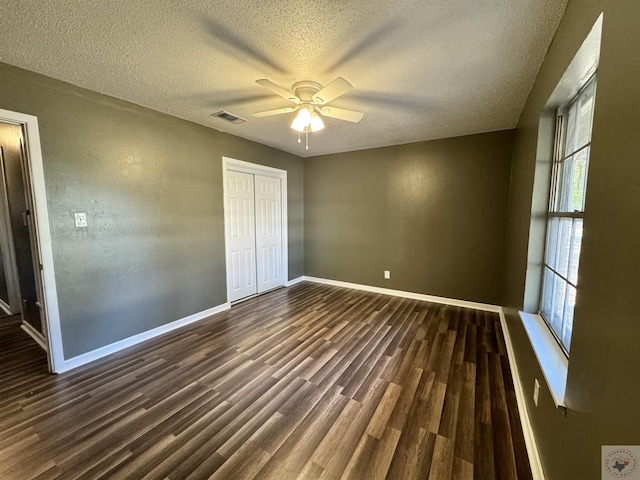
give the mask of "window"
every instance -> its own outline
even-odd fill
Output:
[[[578,281],[578,271],[583,232],[583,221],[589,160],[596,84],[594,75],[574,97],[557,111],[553,166],[547,225],[542,292],[540,304],[540,313],[559,342],[565,353],[569,355]]]

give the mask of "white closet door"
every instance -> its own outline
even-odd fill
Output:
[[[232,171],[228,171],[227,177],[228,215],[228,259],[227,264],[230,268],[229,289],[229,298],[232,302],[257,293],[256,278],[256,251],[254,201],[254,175]]]
[[[259,175],[255,175],[255,200],[257,271],[257,291],[261,293],[284,285],[281,254],[282,256],[281,180],[277,178]]]

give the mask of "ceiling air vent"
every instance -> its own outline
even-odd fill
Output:
[[[220,118],[234,124],[243,123],[247,121],[247,120],[232,114],[223,110],[212,114],[212,116]]]

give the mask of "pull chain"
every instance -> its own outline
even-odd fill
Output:
[[[299,131],[298,134],[298,143],[301,143],[301,136]]]
[[[306,132],[306,150],[310,149],[309,148],[308,141],[308,129]]]

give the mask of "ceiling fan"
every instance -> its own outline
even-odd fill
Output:
[[[260,79],[255,82],[296,105],[295,107],[289,107],[254,113],[255,118],[297,112],[290,127],[299,132],[298,142],[300,143],[300,133],[306,133],[306,147],[308,151],[308,134],[325,128],[321,116],[357,123],[362,119],[364,113],[355,111],[327,106],[327,103],[353,89],[352,85],[340,76],[323,88],[319,83],[312,81],[300,81],[293,84],[291,92],[266,79]]]

